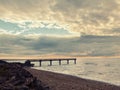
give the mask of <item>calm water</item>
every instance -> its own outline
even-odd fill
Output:
[[[95,80],[102,81],[110,83],[117,85],[119,85],[120,87],[120,58],[77,58],[77,63],[75,66],[74,62],[71,61],[69,65],[66,65],[66,61],[63,61],[62,64],[64,64],[60,66],[59,67],[58,62],[54,62],[53,65],[54,66],[49,66],[49,62],[44,62],[42,63],[42,67],[34,67],[32,68],[43,70],[55,72],[60,73],[72,75],[79,77],[91,79]],[[37,63],[35,63],[35,66],[39,66],[39,64]]]

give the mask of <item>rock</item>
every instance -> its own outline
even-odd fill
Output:
[[[34,65],[35,64],[31,64],[30,60],[26,60],[24,64],[24,66],[33,67]]]
[[[3,60],[0,60],[0,64],[6,64],[7,62]]]
[[[5,64],[0,64],[0,90],[49,90],[49,87],[46,87],[41,81],[37,80],[37,78],[32,76],[32,74],[31,74],[22,67],[21,65],[12,63],[3,63]]]

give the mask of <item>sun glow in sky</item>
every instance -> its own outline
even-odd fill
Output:
[[[120,56],[120,5],[120,1],[118,0],[0,0],[0,56],[23,55],[54,55],[85,56]]]

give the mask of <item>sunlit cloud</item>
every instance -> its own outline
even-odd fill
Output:
[[[114,28],[120,28],[120,4],[119,0],[99,0],[101,1],[95,0],[91,0],[93,1],[87,0],[63,0],[23,0],[25,1],[17,0],[0,0],[0,10],[1,14],[0,15],[0,19],[9,22],[16,23],[20,24],[18,25],[25,28],[36,28],[43,27],[46,25],[43,24],[50,24],[46,26],[50,28],[52,27],[57,28],[63,28],[67,30],[69,31],[67,32],[79,33],[89,35],[108,35],[106,36],[113,35],[120,35],[120,32],[114,33]],[[22,24],[26,22],[32,23],[28,25],[24,25]]]

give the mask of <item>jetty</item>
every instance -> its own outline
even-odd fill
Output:
[[[60,66],[62,63],[62,61],[66,61],[68,65],[70,61],[74,61],[74,64],[76,64],[76,58],[61,58],[63,59],[57,58],[59,59],[43,59],[35,60],[37,59],[33,60],[28,60],[31,62],[39,62],[39,66],[41,67],[42,66],[42,62],[50,62],[50,66],[54,65],[53,64],[52,62],[54,61],[58,61]]]
[[[17,61],[20,60],[25,60],[25,61],[24,65],[33,66],[35,66],[31,63],[34,62],[32,63],[37,62],[38,62],[40,67],[42,66],[42,62],[49,62],[49,66],[52,66],[54,61],[58,61],[59,65],[62,65],[62,61],[66,61],[66,64],[69,64],[71,60],[72,61],[73,61],[74,64],[76,64],[76,58],[57,58],[51,59],[52,58],[48,59],[4,59],[4,61],[12,61],[13,62],[17,60]],[[2,60],[3,60],[3,59],[2,58]]]

